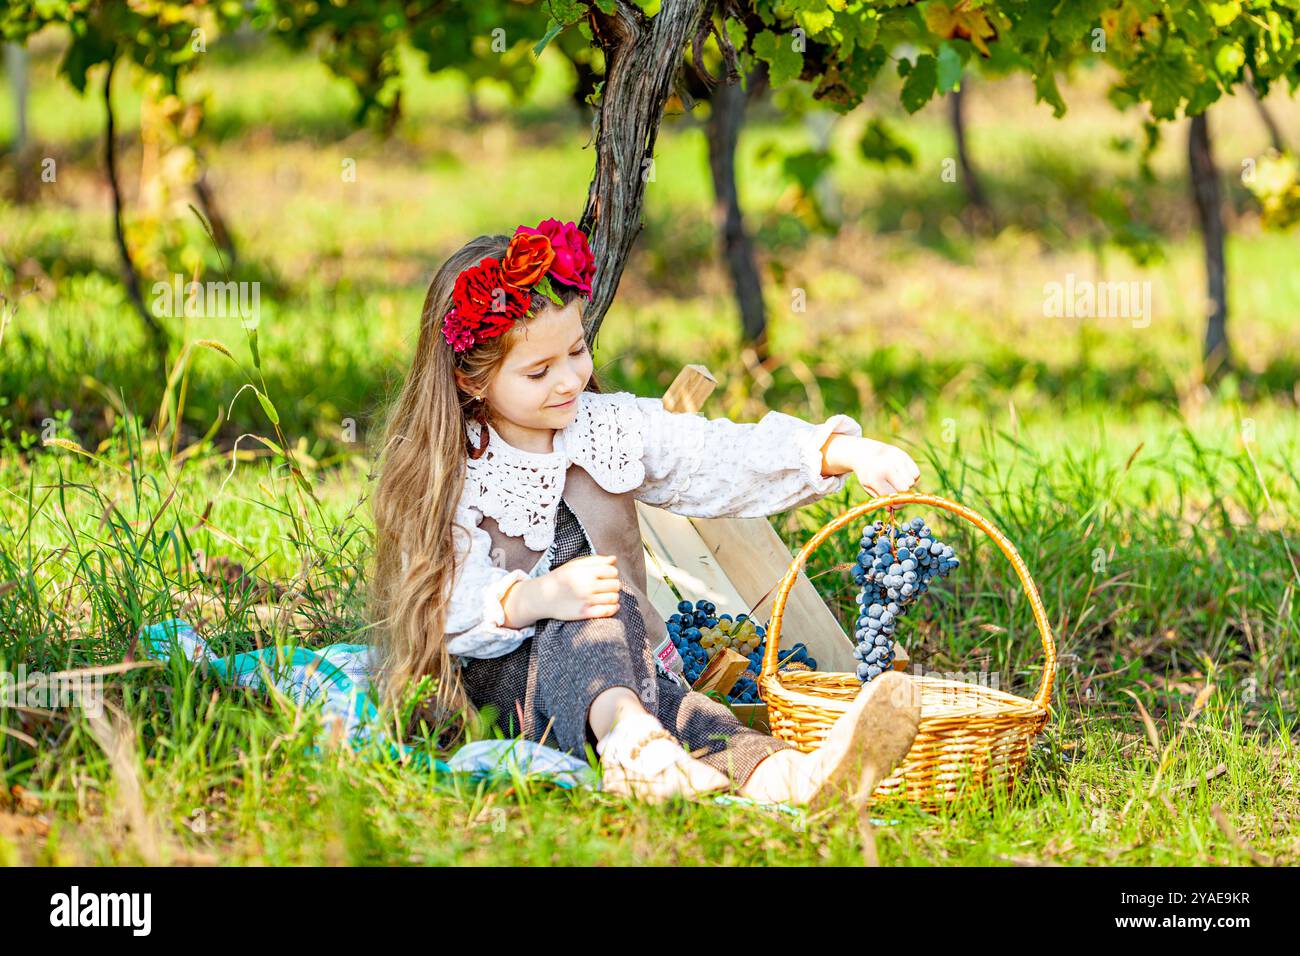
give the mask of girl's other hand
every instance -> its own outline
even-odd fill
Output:
[[[881,496],[907,491],[916,483],[920,475],[918,466],[906,452],[895,446],[864,437],[859,440],[863,443],[853,470],[864,488],[874,495]]]
[[[539,618],[547,617],[563,620],[576,620],[612,616],[617,612],[620,601],[620,579],[615,555],[590,555],[573,559],[538,578],[540,603]]]

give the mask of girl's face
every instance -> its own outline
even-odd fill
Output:
[[[560,429],[573,422],[578,408],[578,396],[585,390],[594,368],[592,356],[586,346],[581,318],[581,300],[574,300],[562,309],[551,307],[527,323],[486,393],[488,403],[496,414],[522,429]]]

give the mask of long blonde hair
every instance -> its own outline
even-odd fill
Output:
[[[473,398],[485,392],[529,323],[553,304],[541,294],[535,295],[527,315],[507,332],[456,354],[442,335],[442,319],[450,307],[457,274],[486,257],[504,258],[510,237],[498,234],[477,237],[452,254],[435,275],[424,300],[417,351],[401,389],[388,409],[383,431],[378,480],[372,499],[376,538],[369,598],[382,661],[385,705],[396,707],[410,683],[430,674],[435,678],[433,697],[419,703],[413,716],[439,728],[473,711],[446,648],[445,623],[451,589],[459,569],[453,517],[465,483],[467,458],[477,458],[486,450],[487,422],[494,419],[486,401]],[[471,447],[466,431],[468,421],[482,422],[482,446]],[[552,286],[566,305],[580,295],[575,289],[554,282]],[[594,372],[585,389],[600,392]]]

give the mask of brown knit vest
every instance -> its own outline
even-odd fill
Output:
[[[567,469],[562,497],[586,531],[595,555],[616,555],[620,582],[635,594],[652,648],[660,646],[668,637],[665,622],[654,609],[647,595],[647,582],[644,552],[634,498],[631,491],[617,494],[605,490],[578,464],[572,462]],[[544,552],[531,550],[521,537],[504,535],[494,518],[485,515],[480,526],[492,539],[491,557],[494,565],[509,570],[531,571]]]

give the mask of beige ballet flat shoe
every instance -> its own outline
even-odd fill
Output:
[[[596,745],[602,767],[602,790],[657,802],[676,796],[695,797],[708,792],[727,789],[730,784],[726,776],[714,768],[692,757],[674,737],[651,718],[647,720],[622,720]]]
[[[912,680],[900,672],[888,671],[864,686],[848,710],[832,727],[823,745],[811,754],[808,765],[799,770],[809,786],[807,804],[809,812],[816,812],[839,800],[857,804],[869,801],[872,792],[906,756],[918,732],[920,717],[920,691]]]

